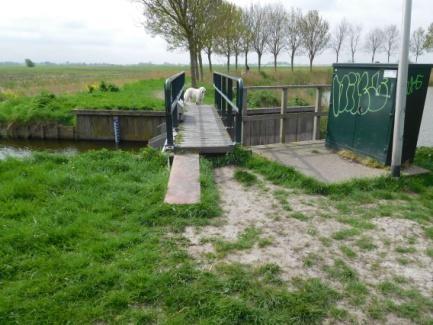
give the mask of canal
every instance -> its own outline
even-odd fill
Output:
[[[27,157],[31,155],[32,151],[47,151],[68,154],[72,154],[105,148],[112,150],[118,150],[137,151],[147,146],[147,143],[143,142],[124,142],[118,145],[111,141],[74,141],[52,140],[18,140],[0,139],[0,159],[4,159],[8,157]]]

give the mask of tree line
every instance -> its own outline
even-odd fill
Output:
[[[136,0],[144,6],[145,28],[153,34],[162,36],[168,44],[169,49],[183,49],[189,52],[192,81],[193,87],[204,77],[203,63],[205,55],[211,73],[213,68],[212,57],[218,55],[226,58],[228,72],[234,58],[235,69],[238,70],[239,58],[243,56],[245,69],[249,70],[249,55],[254,52],[257,56],[258,69],[261,70],[263,55],[268,53],[273,56],[274,69],[277,70],[278,58],[284,51],[289,54],[291,69],[293,70],[295,58],[299,55],[306,55],[309,60],[310,70],[312,70],[314,59],[326,49],[330,48],[334,51],[338,62],[343,51],[350,50],[351,61],[355,63],[355,56],[361,50],[371,52],[371,61],[375,62],[377,54],[382,52],[386,53],[388,62],[393,54],[398,50],[399,40],[399,31],[396,25],[389,25],[382,29],[374,28],[363,37],[363,29],[361,25],[350,24],[345,18],[332,30],[328,21],[316,10],[310,10],[304,13],[298,8],[286,9],[282,3],[265,5],[253,4],[247,8],[241,8],[225,0]],[[413,32],[411,40],[411,51],[416,59],[426,51],[433,49],[433,22],[427,31],[421,27]]]

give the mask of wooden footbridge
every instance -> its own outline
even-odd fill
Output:
[[[200,172],[199,161],[199,154],[218,154],[230,152],[237,143],[241,143],[243,88],[243,80],[219,73],[214,73],[213,77],[215,94],[215,106],[209,105],[199,105],[192,103],[179,104],[185,88],[185,73],[182,72],[166,80],[165,87],[166,124],[167,139],[165,148],[174,152],[174,157],[165,202],[173,204],[191,204],[200,202],[200,189],[199,176]]]
[[[319,135],[320,117],[324,115],[320,110],[322,91],[330,86],[324,85],[259,86],[255,87],[244,87],[243,79],[220,73],[213,73],[213,86],[215,94],[214,105],[198,105],[190,103],[180,103],[185,89],[185,73],[181,72],[166,80],[165,87],[166,133],[165,149],[174,154],[165,202],[171,204],[192,204],[200,202],[200,177],[199,154],[222,154],[232,151],[236,144],[241,144],[246,139],[247,144],[265,144],[278,142],[283,143],[287,140],[297,141],[304,140],[315,140]],[[256,110],[252,113],[246,107],[247,90],[280,90],[282,94],[282,101],[281,108]],[[288,90],[294,88],[305,88],[316,89],[316,107],[287,107],[288,97]],[[307,138],[303,135],[308,132]]]
[[[179,103],[183,95],[185,84],[185,73],[182,72],[166,80],[165,89],[166,123],[167,137],[166,148],[173,151],[176,154],[182,152],[190,152],[208,154],[226,153],[232,150],[235,144],[241,142],[243,89],[243,80],[219,73],[214,74],[215,105],[197,105],[193,103]]]

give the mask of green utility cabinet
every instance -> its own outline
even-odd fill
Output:
[[[389,166],[391,160],[397,78],[398,65],[392,64],[334,64],[331,95],[328,119],[326,145],[337,150],[348,149],[365,156],[369,156]],[[419,132],[432,65],[420,64],[409,64],[408,86],[402,162],[412,162],[415,154]]]

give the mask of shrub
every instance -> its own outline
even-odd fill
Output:
[[[106,81],[101,81],[99,85],[99,89],[101,92],[105,92],[108,91],[108,87],[106,83],[104,82]]]
[[[7,90],[0,88],[0,102],[4,101],[18,98],[18,94],[15,92],[11,90]]]
[[[104,92],[118,92],[121,90],[120,89],[117,85],[110,83],[108,84],[104,81],[102,81],[98,84],[93,84],[87,85],[87,92],[91,94],[97,91]]]
[[[94,93],[96,90],[97,92],[98,86],[93,84],[94,85],[87,85],[87,89],[88,93]]]
[[[300,97],[296,96],[294,99],[294,105],[297,106],[309,106],[309,103],[304,99]]]
[[[49,106],[56,98],[56,97],[54,94],[45,92],[43,92],[39,95],[34,97],[33,102],[35,107],[38,108],[42,109]]]
[[[25,59],[25,63],[27,67],[31,68],[35,67],[35,63],[30,59]]]
[[[108,84],[108,86],[107,87],[109,92],[117,92],[121,89],[119,87],[113,84]]]
[[[275,107],[280,105],[279,99],[275,96],[275,94],[269,91],[254,91],[256,92],[251,92],[251,93],[248,97],[248,106],[253,108],[270,107]]]

